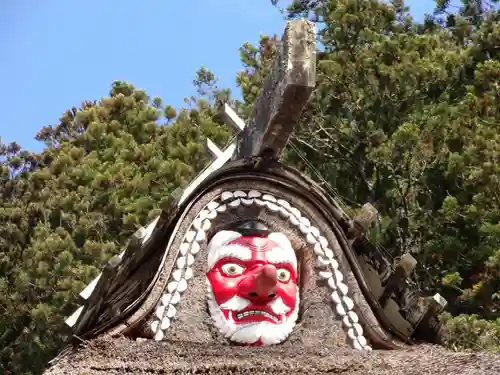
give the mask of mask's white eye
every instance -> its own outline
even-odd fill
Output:
[[[235,263],[226,263],[228,264],[224,264],[221,268],[223,272],[226,276],[237,276],[243,274],[245,268]]]
[[[281,268],[277,270],[277,276],[279,281],[282,282],[287,282],[290,280],[291,274],[288,270],[284,268]]]

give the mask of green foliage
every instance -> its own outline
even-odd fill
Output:
[[[445,313],[441,317],[444,324],[447,330],[446,341],[447,345],[455,349],[460,349],[483,350],[488,349],[500,353],[500,318],[490,321],[479,318],[476,314],[468,315],[463,314],[453,318],[449,313]]]
[[[43,128],[36,137],[47,145],[42,154],[34,154],[23,150],[15,143],[0,146],[0,200],[0,353],[1,363],[13,373],[22,373],[27,370],[38,371],[43,367],[65,339],[64,320],[75,308],[78,293],[100,272],[103,263],[122,250],[128,238],[139,226],[147,223],[158,211],[160,206],[173,190],[190,182],[208,161],[203,149],[204,138],[209,137],[222,145],[228,141],[229,130],[213,121],[213,106],[206,101],[192,102],[190,108],[178,112],[157,98],[150,100],[146,93],[124,82],[115,82],[110,91],[110,96],[97,102],[85,102],[80,109],[73,108],[61,116],[59,125]]]
[[[289,18],[306,16],[320,23],[316,90],[303,115],[301,129],[294,135],[294,148],[287,151],[284,160],[308,173],[318,172],[352,208],[369,200],[381,211],[380,229],[374,236],[395,256],[408,251],[418,256],[417,282],[428,293],[438,291],[449,301],[449,315],[444,316],[449,332],[448,345],[458,348],[498,348],[500,303],[500,137],[498,132],[500,88],[500,15],[485,1],[462,0],[462,7],[454,12],[448,1],[438,1],[435,14],[416,24],[402,1],[354,0],[296,0],[288,9]],[[149,221],[172,191],[188,183],[206,164],[202,141],[208,136],[221,146],[229,140],[229,130],[215,121],[214,103],[231,98],[229,90],[219,87],[215,74],[202,67],[194,80],[197,96],[186,99],[187,108],[178,110],[124,82],[113,82],[109,97],[84,103],[63,113],[57,125],[42,128],[36,137],[47,146],[39,155],[22,149],[17,143],[0,145],[0,363],[14,373],[38,372],[64,341],[63,320],[74,309],[77,295],[99,271],[105,261],[121,251],[131,233]],[[278,37],[262,36],[257,47],[247,42],[240,50],[243,69],[236,78],[242,90],[243,102],[231,102],[245,118],[260,91],[278,47]]]
[[[296,149],[290,150],[286,159],[305,169],[297,150],[303,154],[328,183],[350,204],[369,201],[375,204],[383,216],[376,238],[395,256],[412,251],[418,258],[417,280],[421,289],[427,292],[441,292],[449,302],[449,311],[455,315],[476,313],[479,318],[495,320],[500,316],[500,199],[500,139],[498,135],[500,86],[500,15],[494,6],[499,2],[462,0],[458,10],[447,1],[437,1],[435,15],[428,16],[422,24],[415,23],[402,0],[386,2],[375,0],[297,0],[288,9],[288,17],[306,16],[318,23],[321,48],[317,69],[318,80],[316,90],[303,116],[301,128],[295,136]],[[256,53],[255,60],[267,59],[264,55]],[[253,70],[248,68],[248,79],[255,77]],[[249,91],[247,83],[242,89]]]

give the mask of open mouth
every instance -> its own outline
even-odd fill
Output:
[[[259,310],[249,310],[242,312],[235,314],[236,320],[262,321],[265,320],[269,320],[275,323],[280,323],[281,319],[278,317],[265,311]]]

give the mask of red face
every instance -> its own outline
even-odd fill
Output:
[[[208,257],[209,269],[207,277],[210,284],[214,299],[228,324],[245,325],[262,322],[272,325],[287,324],[293,328],[296,319],[298,302],[297,289],[297,262],[295,253],[288,239],[280,233],[273,233],[266,237],[250,236],[242,236],[235,232],[226,231],[216,234],[210,244]]]

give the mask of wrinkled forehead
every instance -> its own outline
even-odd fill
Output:
[[[272,233],[265,237],[251,236],[246,236],[234,231],[221,231],[214,235],[208,245],[208,266],[210,270],[219,260],[227,257],[236,258],[245,261],[261,261],[271,263],[290,264],[296,271],[297,265],[297,261],[295,253],[289,240],[283,233]]]

